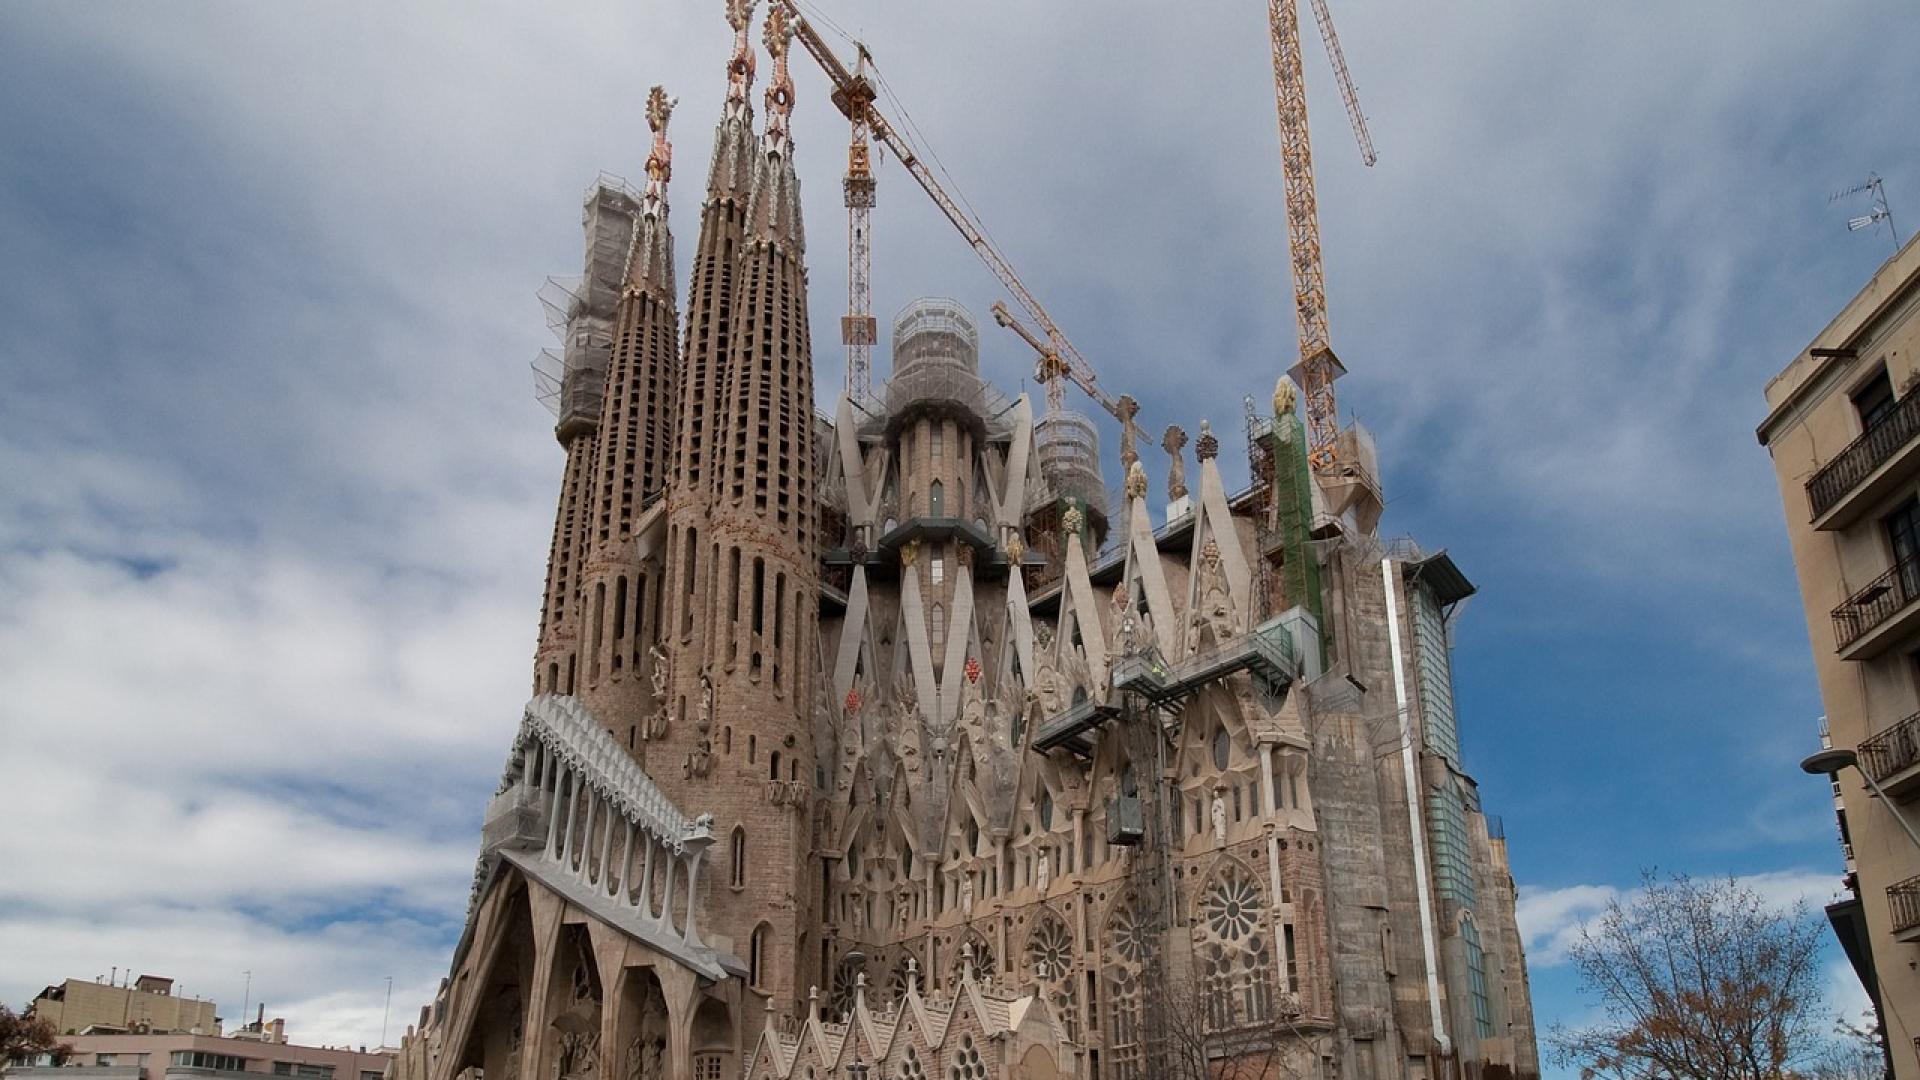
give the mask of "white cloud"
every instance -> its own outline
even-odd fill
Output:
[[[24,809],[0,841],[0,865],[26,868],[0,886],[0,995],[128,964],[175,975],[237,1007],[242,969],[303,1037],[368,1044],[384,975],[396,975],[396,1017],[423,1000],[446,963],[447,925],[462,912],[478,814],[523,697],[559,459],[528,392],[524,361],[548,340],[530,293],[544,275],[577,269],[579,192],[598,169],[637,174],[645,145],[639,104],[654,81],[681,95],[673,224],[690,251],[727,40],[716,4],[587,5],[0,7],[1,90],[23,106],[0,122],[0,366],[0,536],[0,742]],[[1501,0],[1410,23],[1401,5],[1345,0],[1335,8],[1383,157],[1375,171],[1357,167],[1319,59],[1310,70],[1335,337],[1352,370],[1342,401],[1379,429],[1389,495],[1425,497],[1476,526],[1470,540],[1588,583],[1630,572],[1714,612],[1756,603],[1798,619],[1792,591],[1750,568],[1778,547],[1778,502],[1751,433],[1760,387],[1871,263],[1819,205],[1823,191],[1871,167],[1920,191],[1920,157],[1888,145],[1873,102],[1913,99],[1915,44],[1895,2],[1546,6]],[[1264,13],[1245,5],[912,5],[844,0],[833,14],[861,30],[1011,257],[1112,388],[1142,397],[1151,427],[1210,416],[1222,432],[1293,358]],[[955,293],[982,315],[996,289],[894,162],[881,165],[874,304],[882,319],[918,293]],[[829,393],[840,368],[831,333],[843,299],[840,123],[802,59],[797,135],[811,229],[816,370]],[[1610,886],[1523,892],[1520,917],[1537,964],[1551,963]],[[1032,370],[1020,345],[987,326],[984,367],[1008,384]],[[1734,647],[1777,656],[1752,620]]]
[[[1569,960],[1569,948],[1579,941],[1582,931],[1593,926],[1613,901],[1629,907],[1642,890],[1607,884],[1580,884],[1555,888],[1520,887],[1515,913],[1531,969],[1556,967]],[[1835,898],[1842,887],[1836,875],[1796,869],[1764,872],[1739,876],[1739,885],[1755,893],[1773,911],[1787,911],[1804,902],[1814,912]]]

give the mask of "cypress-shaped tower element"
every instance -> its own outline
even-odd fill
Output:
[[[728,0],[728,18],[735,35],[727,96],[715,137],[696,251],[691,270],[682,364],[678,381],[672,469],[668,484],[668,512],[666,613],[660,635],[671,662],[669,718],[678,740],[690,739],[688,723],[699,702],[713,605],[709,603],[718,550],[707,528],[713,456],[717,446],[715,399],[721,392],[734,322],[734,275],[744,235],[745,213],[755,154],[749,93],[755,69],[748,31],[753,0]],[[698,749],[697,739],[681,749],[688,754]],[[668,769],[655,761],[651,770],[659,775]]]
[[[787,68],[792,32],[785,8],[775,5],[766,22],[766,44],[774,63],[766,98],[767,124],[754,165],[736,284],[734,331],[719,412],[721,441],[710,528],[721,549],[714,638],[708,651],[722,741],[738,752],[744,735],[750,752],[735,768],[757,781],[755,805],[733,806],[747,850],[740,891],[718,888],[720,921],[735,928],[760,960],[761,987],[778,1002],[800,1004],[810,983],[826,982],[809,930],[817,925],[811,805],[815,792],[814,710],[818,609],[813,450],[814,397],[800,196],[788,124],[795,96]]]
[[[556,435],[568,455],[556,513],[535,663],[535,692],[574,694],[585,678],[580,651],[584,573],[595,536],[593,521],[593,487],[616,313],[622,286],[621,270],[631,245],[640,202],[624,186],[601,182],[588,192],[582,212],[585,241],[584,273],[577,287],[551,282],[541,293],[563,338]]]
[[[648,181],[626,258],[617,306],[584,526],[591,542],[582,577],[581,685],[576,691],[592,715],[632,751],[654,731],[646,721],[656,710],[646,675],[659,612],[660,569],[641,562],[633,529],[643,505],[665,489],[672,443],[679,332],[671,234],[667,218],[667,185],[671,172],[671,147],[665,132],[673,104],[658,85],[649,96],[646,115],[655,140],[647,162]]]

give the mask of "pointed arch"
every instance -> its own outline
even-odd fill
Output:
[[[1150,924],[1134,890],[1129,890],[1113,901],[1102,925],[1103,954],[1101,969],[1106,1050],[1110,1080],[1145,1080],[1144,979],[1156,952],[1157,930]]]
[[[1261,878],[1237,858],[1223,857],[1216,862],[1193,899],[1192,929],[1195,971],[1202,993],[1205,1027],[1211,1033],[1268,1025],[1275,1014],[1276,990],[1273,966],[1272,908]]]

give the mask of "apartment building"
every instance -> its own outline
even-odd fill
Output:
[[[1881,1013],[1896,1077],[1920,1077],[1920,848],[1909,826],[1920,817],[1920,391],[1920,241],[1910,240],[1765,389],[1769,412],[1756,433],[1775,462],[1832,748],[1856,754],[1858,764],[1835,774],[1861,908],[1833,921]],[[1864,926],[1864,940],[1844,941],[1857,926]]]

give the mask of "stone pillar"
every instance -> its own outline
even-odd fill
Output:
[[[699,1001],[698,980],[693,972],[677,964],[669,964],[655,968],[667,1007],[668,1031],[667,1066],[665,1080],[693,1080],[691,1032]],[[743,1047],[743,1053],[751,1052]]]
[[[1265,814],[1270,815],[1276,814],[1278,809],[1272,763],[1273,743],[1264,741],[1256,745],[1261,764],[1261,787]]]
[[[562,778],[570,782],[567,794],[567,804],[565,834],[559,855],[563,864],[569,863],[573,846],[574,825],[579,804],[578,791],[578,774],[569,769],[568,775]]]
[[[545,852],[550,858],[557,855],[556,847],[559,837],[560,806],[559,808],[560,792],[564,785],[564,776],[555,775],[553,794],[549,804],[549,828]]]

